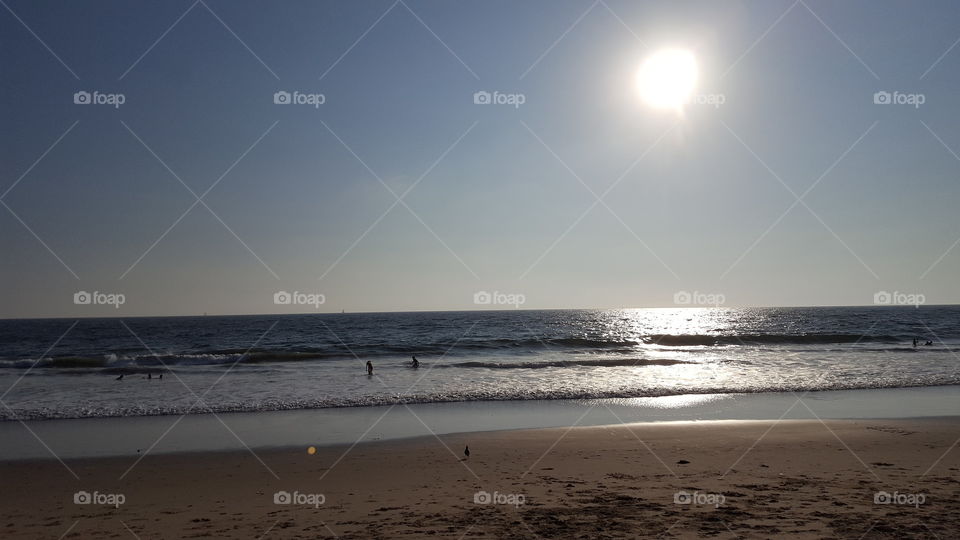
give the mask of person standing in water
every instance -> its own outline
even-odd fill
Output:
[[[418,368],[420,364],[415,355],[412,356],[411,367],[414,368]]]
[[[366,362],[366,367],[368,376],[372,376],[373,374],[373,366],[370,360]]]

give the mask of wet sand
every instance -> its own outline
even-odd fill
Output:
[[[565,538],[702,537],[950,538],[960,527],[960,417],[912,420],[744,421],[680,422],[472,433],[317,448],[311,455],[305,447],[251,452],[207,452],[103,458],[0,462],[3,538],[324,538]],[[472,455],[462,455],[468,443]]]

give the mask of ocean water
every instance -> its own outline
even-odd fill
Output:
[[[919,307],[725,308],[441,312],[91,319],[0,320],[0,420],[131,416],[215,412],[280,410],[459,401],[556,400],[911,387],[960,384],[960,306],[923,306]],[[418,370],[408,366],[412,354],[422,362]],[[367,360],[376,367],[372,377],[365,372]]]

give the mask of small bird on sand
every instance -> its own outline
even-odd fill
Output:
[[[467,457],[465,458],[469,458],[470,454],[469,446],[467,445],[464,450],[464,455]]]

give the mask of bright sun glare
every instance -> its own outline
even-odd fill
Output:
[[[664,49],[654,53],[645,60],[637,75],[637,85],[642,99],[650,106],[660,109],[681,109],[691,96],[697,81],[698,73],[696,61],[694,56],[690,51],[679,49]]]

